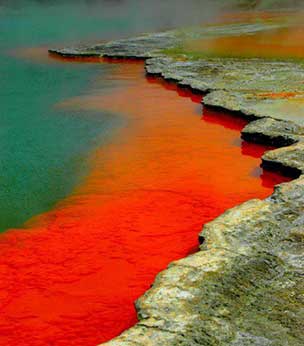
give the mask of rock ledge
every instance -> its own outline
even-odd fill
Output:
[[[201,59],[197,61],[177,60],[166,56],[162,50],[179,44],[181,37],[171,32],[112,42],[91,47],[51,50],[53,54],[76,57],[87,56],[102,56],[146,59],[146,70],[148,74],[157,75],[200,93],[209,93],[204,99],[204,106],[224,108],[252,121],[242,130],[242,139],[282,147],[265,153],[262,159],[262,167],[279,170],[298,179],[277,186],[272,196],[265,200],[251,200],[226,212],[211,223],[205,225],[199,237],[201,245],[198,253],[170,264],[168,268],[157,276],[153,287],[135,302],[140,322],[104,346],[149,346],[164,345],[195,346],[200,345],[229,346],[304,346],[304,253],[304,163],[303,120],[299,117],[279,112],[277,107],[286,101],[272,97],[291,89],[295,95],[304,91],[303,79],[304,69],[299,62],[271,62],[259,59]]]

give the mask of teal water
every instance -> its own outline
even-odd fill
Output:
[[[96,71],[96,66],[88,64],[74,66],[73,64],[49,64],[11,56],[11,49],[51,44],[71,40],[71,32],[73,38],[80,37],[100,31],[112,33],[113,24],[118,31],[121,26],[121,21],[100,24],[100,21],[86,18],[81,25],[77,25],[82,12],[71,4],[56,6],[29,5],[19,8],[2,8],[0,14],[1,49],[0,54],[0,79],[1,101],[0,134],[1,160],[0,165],[0,231],[19,226],[32,216],[49,209],[57,201],[63,198],[84,175],[86,171],[86,155],[96,145],[107,139],[112,128],[119,125],[119,117],[103,113],[86,115],[75,112],[59,110],[54,107],[56,103],[81,93],[87,88]],[[98,66],[99,73],[107,73],[109,66]],[[64,12],[70,14],[66,19],[59,15]]]
[[[0,231],[19,226],[31,217],[49,209],[59,200],[65,197],[86,173],[87,166],[86,159],[89,152],[97,145],[101,145],[110,137],[112,130],[122,125],[118,114],[114,115],[101,112],[92,114],[62,110],[55,108],[55,104],[71,97],[83,94],[89,87],[96,73],[106,76],[113,67],[107,65],[75,64],[30,60],[17,55],[20,49],[31,47],[69,45],[90,40],[102,40],[131,35],[135,33],[172,27],[180,23],[187,23],[192,13],[200,14],[194,5],[191,12],[180,11],[172,16],[172,1],[164,5],[164,2],[112,1],[11,1],[1,1],[0,8],[0,145],[1,150],[0,173]],[[105,89],[115,87],[115,81],[104,85]]]

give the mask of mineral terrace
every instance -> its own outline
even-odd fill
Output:
[[[262,165],[269,169],[279,170],[297,179],[277,186],[272,196],[265,200],[251,200],[230,210],[204,227],[199,237],[201,245],[198,253],[170,264],[168,269],[158,275],[151,289],[136,302],[139,321],[136,325],[105,345],[110,346],[202,345],[259,346],[304,346],[304,340],[304,212],[304,141],[304,60],[293,60],[223,57],[194,57],[189,54],[177,53],[186,40],[239,35],[245,35],[277,29],[282,24],[273,21],[257,23],[243,23],[204,27],[146,35],[93,46],[50,50],[51,53],[69,57],[90,56],[120,58],[145,58],[147,74],[157,75],[198,92],[205,93],[204,106],[224,108],[251,121],[242,131],[242,139],[250,141],[272,144],[281,148],[266,153],[262,158]]]

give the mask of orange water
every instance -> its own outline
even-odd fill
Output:
[[[284,180],[281,176],[263,171],[259,168],[260,158],[266,147],[240,142],[240,132],[246,121],[224,114],[205,109],[202,118],[201,97],[155,78],[145,78],[142,62],[134,63],[116,63],[112,78],[121,80],[121,88],[105,95],[97,88],[87,96],[68,100],[57,106],[81,109],[101,109],[121,113],[126,125],[115,133],[110,143],[90,154],[90,173],[68,198],[62,201],[52,210],[29,221],[24,229],[12,230],[0,235],[0,254],[2,261],[0,267],[0,345],[11,346],[21,344],[25,346],[81,346],[96,345],[115,336],[137,321],[133,301],[150,287],[157,273],[166,267],[169,262],[196,251],[198,247],[197,235],[204,223],[214,218],[228,208],[254,197],[263,198],[271,194],[274,185]]]
[[[184,44],[183,50],[189,54],[193,53],[204,55],[231,57],[267,58],[300,59],[304,59],[304,27],[303,23],[304,13],[300,11],[298,12],[291,11],[287,12],[272,12],[267,12],[235,13],[220,17],[216,25],[234,24],[237,22],[245,24],[258,24],[265,23],[278,25],[278,27],[269,27],[264,30],[249,34],[230,35],[214,38],[205,38],[194,40],[190,40]]]

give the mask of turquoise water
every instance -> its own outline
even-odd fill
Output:
[[[2,9],[0,13],[1,48],[0,53],[0,79],[1,101],[0,134],[1,160],[0,165],[0,231],[19,226],[32,216],[47,210],[57,201],[63,198],[83,176],[86,171],[86,155],[94,146],[101,143],[111,133],[111,129],[119,124],[119,117],[102,113],[86,115],[75,112],[59,110],[54,107],[56,103],[73,96],[81,94],[88,86],[96,71],[96,66],[88,64],[79,65],[57,63],[49,64],[11,56],[11,50],[22,47],[28,47],[58,43],[100,31],[112,33],[113,25],[119,30],[121,21],[100,24],[100,21],[86,18],[81,25],[76,25],[80,18],[81,12],[79,7],[77,12],[71,4],[49,7],[35,4],[24,7]],[[107,73],[109,66],[98,66],[98,73]],[[67,18],[60,17],[60,13],[70,13]]]
[[[108,114],[104,112],[86,114],[56,108],[55,104],[66,99],[83,94],[88,90],[96,74],[106,76],[113,67],[106,65],[84,64],[74,64],[33,60],[24,58],[18,53],[20,49],[31,47],[69,45],[90,40],[101,40],[130,35],[139,32],[155,30],[171,27],[179,23],[187,23],[191,11],[172,14],[172,1],[165,6],[163,2],[118,1],[7,1],[0,4],[0,100],[1,104],[0,125],[0,146],[1,150],[0,173],[0,231],[19,226],[31,217],[49,209],[59,200],[65,197],[85,174],[87,169],[86,158],[88,154],[96,145],[100,145],[108,139],[114,129],[122,125],[118,114]],[[106,89],[115,87],[115,81],[99,86]],[[194,5],[192,11],[198,14]]]

